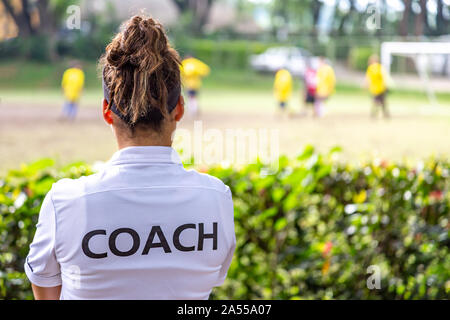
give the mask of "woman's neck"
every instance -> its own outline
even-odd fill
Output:
[[[168,146],[168,147],[172,146],[172,134],[169,134],[169,132],[163,132],[159,133],[146,131],[144,132],[135,132],[132,137],[128,134],[121,133],[115,130],[114,132],[116,137],[117,145],[119,150],[127,147],[138,146]]]

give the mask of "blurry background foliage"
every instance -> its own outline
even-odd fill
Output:
[[[432,159],[414,166],[406,163],[391,163],[380,161],[352,166],[334,160],[339,148],[335,148],[328,154],[317,154],[312,147],[308,147],[296,159],[280,158],[278,169],[259,163],[249,165],[239,169],[215,167],[206,172],[223,180],[231,189],[234,199],[237,248],[226,282],[222,287],[214,289],[212,298],[233,299],[448,299],[450,295],[450,164],[447,160]],[[0,180],[0,299],[32,299],[32,293],[22,267],[33,237],[42,200],[55,181],[65,177],[74,178],[92,173],[92,169],[84,163],[77,163],[61,168],[56,167],[53,160],[45,159],[12,171]],[[365,282],[369,276],[367,269],[372,264],[381,269],[381,290],[369,290]]]
[[[171,38],[182,55],[190,53],[201,58],[213,66],[233,68],[247,68],[250,54],[260,53],[270,46],[294,45],[307,49],[314,55],[325,55],[331,59],[349,63],[352,68],[361,69],[362,63],[369,53],[368,47],[376,53],[381,42],[391,40],[410,41],[421,41],[426,40],[447,41],[450,30],[450,3],[446,0],[418,0],[378,1],[381,27],[373,30],[367,27],[367,22],[374,7],[374,1],[344,0],[329,1],[317,0],[290,0],[268,1],[246,0],[166,0],[164,8],[155,0],[141,1],[135,0],[129,3],[145,6],[157,16],[171,9],[177,17],[165,23]],[[124,18],[122,7],[116,8],[122,2],[114,0],[0,0],[0,26],[4,34],[0,34],[0,59],[25,59],[43,62],[71,58],[97,60]],[[82,7],[81,30],[68,30],[66,24],[68,15],[65,9],[74,3]],[[393,65],[395,70],[414,71],[412,66],[404,62]],[[91,9],[101,5],[101,10]],[[409,58],[396,57],[403,61]]]

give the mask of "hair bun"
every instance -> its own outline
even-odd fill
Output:
[[[117,68],[121,68],[127,65],[134,67],[140,68],[143,58],[142,56],[146,54],[146,44],[149,43],[160,41],[162,37],[158,34],[155,34],[156,29],[159,24],[151,18],[144,18],[140,16],[135,16],[126,24],[124,32],[118,35],[118,40],[112,42],[116,44],[111,47],[107,56],[107,60],[110,65]]]
[[[150,25],[148,20],[142,20],[139,24],[140,31],[143,32],[147,32],[147,31],[150,26]]]

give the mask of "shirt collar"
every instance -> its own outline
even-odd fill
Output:
[[[125,164],[150,163],[179,164],[182,164],[181,160],[178,154],[172,147],[160,146],[133,146],[124,148],[116,152],[111,158],[108,163],[112,165]]]

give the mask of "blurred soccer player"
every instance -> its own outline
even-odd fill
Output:
[[[65,71],[63,76],[62,83],[62,87],[66,101],[65,102],[62,113],[63,118],[66,118],[70,120],[74,120],[76,116],[77,112],[78,104],[84,86],[85,76],[80,63],[78,62],[72,62],[70,68]]]
[[[304,103],[303,101],[304,106],[304,110],[301,114],[306,115],[308,112],[308,106],[314,107],[315,102],[316,98],[317,82],[317,65],[315,65],[313,60],[309,58],[303,79],[304,83]]]
[[[335,89],[336,79],[335,74],[333,69],[326,61],[324,57],[320,57],[319,67],[317,73],[317,84],[315,104],[315,115],[319,117],[323,116],[324,110],[324,104],[327,99],[334,93]]]
[[[372,55],[369,59],[369,65],[366,74],[366,80],[368,84],[369,90],[373,98],[372,117],[376,117],[379,108],[381,107],[383,114],[388,119],[390,116],[386,103],[386,95],[388,90],[387,85],[388,77],[386,72],[383,66],[379,63],[379,59],[377,55]]]
[[[182,61],[181,72],[185,88],[187,89],[188,99],[187,107],[191,114],[196,115],[199,113],[199,108],[198,101],[197,97],[202,85],[202,78],[208,76],[210,72],[210,68],[206,64],[199,60],[190,56]]]
[[[281,69],[275,74],[274,89],[274,93],[281,111],[285,110],[292,93],[292,77],[289,71],[285,69]]]

